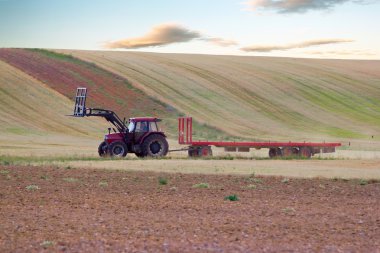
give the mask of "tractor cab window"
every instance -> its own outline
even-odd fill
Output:
[[[136,124],[132,121],[131,120],[128,126],[128,130],[130,133],[133,132],[135,125]]]
[[[148,132],[148,122],[142,121],[144,122],[138,122],[136,123],[136,127],[135,132]]]
[[[150,124],[149,131],[152,132],[157,132],[158,130],[156,122],[150,122]]]

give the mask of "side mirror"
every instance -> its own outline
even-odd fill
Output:
[[[111,130],[111,128],[108,128],[108,134],[110,134]]]

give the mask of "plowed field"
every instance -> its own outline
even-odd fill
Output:
[[[168,174],[147,172],[109,171],[86,169],[2,166],[0,170],[0,252],[50,252],[54,251],[77,252],[194,252],[305,252],[309,251],[332,252],[380,252],[380,184],[374,181],[311,179],[287,179],[274,177],[198,175],[194,174]],[[227,201],[224,197],[236,194],[239,201]],[[210,188],[200,188],[200,183]]]

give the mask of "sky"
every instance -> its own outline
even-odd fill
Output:
[[[144,51],[150,52],[258,56],[300,57],[305,58],[372,59],[380,59],[380,0],[193,0],[189,1],[171,0],[0,0],[0,47],[96,50]]]

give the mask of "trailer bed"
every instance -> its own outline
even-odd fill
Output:
[[[299,156],[309,158],[315,154],[320,153],[334,153],[336,147],[341,146],[341,143],[334,143],[322,142],[318,143],[310,142],[241,142],[211,141],[192,141],[192,117],[181,117],[178,122],[178,142],[182,145],[189,145],[189,156],[208,156],[212,155],[212,151],[211,146],[220,147],[224,147],[226,152],[249,152],[251,148],[259,149],[264,148],[269,148],[269,156],[272,158],[276,157]]]

